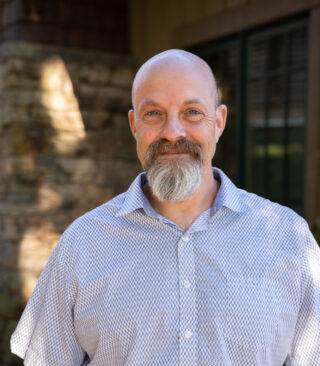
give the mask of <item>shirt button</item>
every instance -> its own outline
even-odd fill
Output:
[[[191,339],[192,333],[193,335],[192,331],[188,330],[187,331],[186,330],[184,334],[185,338],[189,339],[190,337]]]
[[[184,280],[183,284],[186,289],[190,288],[191,284],[191,282],[187,280]]]
[[[185,242],[189,241],[190,240],[189,237],[185,236],[181,238],[183,239],[182,240]]]

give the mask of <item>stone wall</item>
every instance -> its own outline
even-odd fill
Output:
[[[0,46],[0,365],[22,365],[21,361],[9,353],[9,338],[44,266],[61,233],[74,219],[126,189],[139,170],[135,150],[135,144],[129,130],[126,113],[130,107],[130,89],[135,69],[131,57],[84,51],[69,51],[65,49],[22,43],[13,43]]]

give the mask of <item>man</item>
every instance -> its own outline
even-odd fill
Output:
[[[171,366],[175,365],[280,366],[284,363],[293,366],[320,365],[320,251],[304,220],[291,210],[235,187],[223,172],[211,166],[217,143],[224,129],[227,111],[225,105],[219,105],[215,79],[208,65],[196,56],[182,50],[169,50],[153,57],[142,66],[135,77],[132,94],[133,110],[129,110],[129,123],[137,145],[137,152],[145,172],[138,176],[127,191],[76,220],[63,234],[42,274],[11,341],[12,351],[24,359],[26,365],[38,365]]]

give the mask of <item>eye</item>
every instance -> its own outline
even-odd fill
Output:
[[[163,115],[164,114],[160,112],[162,111],[156,110],[148,110],[144,112],[143,117],[144,120],[150,122],[158,122],[162,121]]]
[[[195,122],[202,120],[204,117],[204,113],[196,109],[189,109],[183,113],[186,119],[190,121]]]
[[[154,110],[152,111],[150,111],[145,114],[148,116],[155,116],[159,115],[159,112]]]
[[[190,115],[196,115],[200,113],[200,112],[195,109],[190,109],[192,110],[188,110],[187,113]]]

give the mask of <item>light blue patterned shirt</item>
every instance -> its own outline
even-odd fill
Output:
[[[320,251],[305,221],[291,210],[235,187],[223,172],[214,168],[214,175],[221,185],[212,208],[202,213],[185,233],[174,223],[156,213],[144,195],[141,186],[145,176],[141,173],[126,192],[77,219],[64,233],[54,250],[42,274],[11,340],[12,352],[25,359],[25,365],[58,366],[74,365],[111,366],[210,366],[281,366],[285,362],[291,366],[320,366]]]

